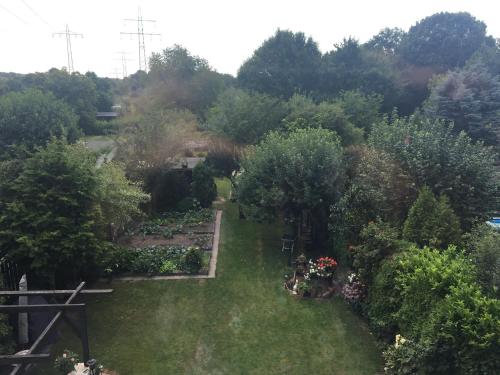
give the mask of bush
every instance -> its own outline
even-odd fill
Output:
[[[215,175],[218,177],[231,177],[232,172],[239,169],[239,164],[238,157],[231,149],[218,147],[210,150],[207,155],[205,161],[206,165],[210,167]]]
[[[482,374],[497,374],[500,367],[500,300],[486,297],[481,292],[477,285],[465,283],[460,283],[450,288],[450,292],[429,316],[428,322],[424,327],[422,334],[421,342],[430,343],[433,349],[432,355],[428,358],[429,366],[436,370],[432,374],[465,374],[469,375]]]
[[[381,264],[380,270],[376,273],[372,286],[368,289],[368,306],[367,311],[370,325],[375,334],[386,339],[391,338],[399,331],[396,314],[401,304],[402,296],[396,285],[396,278],[398,270],[397,265],[397,259],[389,259]]]
[[[425,346],[410,339],[406,339],[397,334],[395,344],[389,346],[383,353],[385,364],[384,368],[385,374],[392,375],[422,375],[429,374],[434,372],[426,366],[426,359],[429,349]]]
[[[203,258],[202,253],[199,248],[195,247],[189,247],[183,258],[183,264],[184,270],[190,273],[198,273],[202,267],[203,263]]]
[[[382,260],[394,254],[398,249],[400,243],[398,239],[399,234],[397,230],[379,219],[375,222],[371,222],[362,230],[361,235],[362,245],[357,246],[352,249],[353,259],[353,265],[362,281],[366,284],[370,285]]]
[[[423,187],[420,191],[418,198],[412,206],[409,212],[408,217],[404,224],[403,233],[404,238],[414,242],[421,246],[430,246],[438,248],[445,248],[449,245],[459,243],[460,239],[460,222],[457,216],[449,205],[447,197],[443,195],[437,200],[429,188]]]
[[[435,195],[445,194],[449,197],[451,206],[460,218],[464,227],[469,227],[476,217],[486,218],[487,214],[495,208],[498,185],[495,169],[495,154],[491,148],[486,147],[480,143],[473,143],[469,137],[463,132],[456,134],[452,124],[438,120],[431,120],[424,117],[419,113],[408,118],[399,118],[394,115],[391,122],[385,120],[374,125],[370,134],[369,143],[376,148],[384,151],[400,162],[402,167],[409,175],[419,188],[427,185]]]
[[[213,172],[209,166],[204,163],[199,163],[193,170],[192,195],[193,193],[194,198],[198,200],[202,207],[210,207],[212,203],[217,196],[217,188],[213,178]]]
[[[418,337],[423,326],[433,309],[440,304],[453,287],[462,284],[473,284],[475,279],[475,269],[471,261],[454,247],[450,247],[443,251],[428,248],[420,249],[416,247],[412,247],[394,257],[382,265],[374,280],[373,286],[369,289],[369,316],[372,324],[378,333],[393,335],[398,332],[410,337]]]
[[[22,151],[33,152],[37,146],[44,146],[54,137],[74,142],[82,134],[77,126],[78,119],[68,105],[62,101],[57,99],[50,93],[43,93],[38,90],[31,89],[20,93],[12,92],[0,97],[0,152],[0,159],[6,159],[25,154],[14,151]]]
[[[500,299],[500,232],[486,224],[482,224],[474,229],[471,233],[466,236],[466,242],[468,250],[476,266],[478,281],[485,293]]]
[[[398,227],[403,223],[407,216],[408,211],[416,196],[414,182],[395,160],[388,153],[367,146],[357,146],[346,149],[345,159],[348,166],[349,185],[336,205],[332,207],[331,229],[335,235],[353,243],[357,243],[361,231],[368,223],[379,217],[384,221]]]
[[[475,268],[471,261],[454,247],[441,251],[427,248],[421,249],[413,247],[383,264],[370,291],[370,302],[368,310],[371,323],[380,333],[390,334],[401,333],[406,339],[397,336],[396,345],[385,352],[387,372],[391,374],[455,374],[462,375],[485,374],[496,374],[500,364],[500,348],[498,344],[500,337],[500,303],[498,299],[486,297],[475,282]]]

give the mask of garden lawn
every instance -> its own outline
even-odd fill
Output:
[[[221,240],[216,279],[124,282],[113,282],[114,294],[88,298],[89,333],[92,354],[108,367],[124,375],[209,374],[319,374],[372,375],[381,371],[380,353],[367,327],[341,299],[321,300],[300,300],[289,295],[283,288],[283,276],[286,271],[286,257],[280,252],[283,229],[280,225],[261,224],[239,220],[237,206],[227,201],[221,205],[223,209]],[[57,345],[58,350],[65,348],[80,350],[80,345],[69,330],[64,330],[65,339]],[[227,188],[226,183],[219,182],[220,188]]]

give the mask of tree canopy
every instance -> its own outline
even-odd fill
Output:
[[[441,12],[425,18],[418,22],[413,26],[409,30],[401,45],[401,54],[408,62],[418,65],[427,65],[434,66],[446,69],[463,66],[470,57],[483,45],[494,45],[494,40],[486,35],[486,25],[481,21],[479,21],[468,13],[464,12],[453,13]]]
[[[434,120],[418,114],[405,118],[395,117],[392,121],[384,120],[374,126],[369,138],[369,144],[388,153],[401,163],[402,167],[414,180],[418,187],[428,186],[437,195],[446,194],[450,199],[450,204],[466,226],[470,225],[474,217],[486,217],[496,206],[495,198],[499,183],[495,176],[495,155],[492,149],[484,146],[480,143],[475,143],[463,132],[456,134],[453,130],[453,126],[441,120]]]
[[[222,92],[228,82],[227,77],[218,73],[212,69],[206,60],[192,54],[182,46],[176,45],[172,47],[166,48],[160,53],[153,53],[150,62],[150,71],[148,74],[148,84],[152,90],[152,94],[149,99],[154,103],[163,107],[187,109],[200,116],[204,115],[205,110],[207,110],[215,100],[220,92]]]
[[[247,213],[254,217],[266,219],[274,216],[283,210],[292,220],[297,219],[303,210],[309,210],[314,213],[313,217],[319,225],[325,225],[329,206],[336,201],[339,197],[343,181],[344,170],[341,145],[338,137],[331,131],[324,129],[299,129],[286,135],[272,132],[250,153],[242,161],[242,173],[237,179],[237,195],[239,200],[245,207]]]
[[[484,65],[476,64],[460,70],[452,71],[435,79],[431,86],[430,95],[425,104],[424,109],[425,113],[433,117],[444,119],[454,123],[454,129],[458,132],[463,130],[475,140],[481,140],[490,145],[500,145],[500,78],[489,73]]]
[[[343,91],[358,90],[365,94],[378,94],[382,95],[386,109],[392,109],[398,99],[399,94],[398,73],[396,69],[393,69],[393,63],[390,57],[385,54],[363,47],[355,38],[346,38],[342,43],[335,45],[335,49],[323,55],[320,73],[320,83],[318,89],[322,98],[333,98],[339,95]]]
[[[265,94],[257,93],[250,93],[240,89],[230,88],[221,94],[214,105],[209,111],[207,117],[207,125],[208,129],[219,135],[226,137],[238,143],[247,144],[254,144],[261,140],[264,135],[273,130],[278,130],[281,126],[282,119],[286,116],[287,110],[285,103],[278,99]]]
[[[60,141],[48,143],[47,149],[43,149],[27,160],[18,176],[11,181],[7,181],[9,194],[1,197],[2,214],[0,216],[0,246],[4,251],[8,249],[8,256],[32,271],[37,281],[43,280],[53,286],[55,274],[62,279],[77,280],[93,261],[102,249],[102,245],[96,232],[97,212],[94,205],[98,183],[94,171],[95,157],[80,145],[69,146]]]
[[[316,89],[318,82],[318,74],[321,62],[321,54],[316,43],[312,38],[308,38],[302,33],[296,33],[286,30],[277,30],[274,36],[265,41],[241,67],[238,72],[238,82],[242,87],[275,96],[287,99],[296,93],[306,94]]]
[[[81,135],[77,125],[77,117],[66,103],[57,99],[50,93],[45,94],[35,89],[29,89],[22,92],[12,92],[0,97],[0,158],[14,157],[19,156],[19,151],[30,152],[34,150],[36,146],[44,146],[53,137],[65,139],[73,143]]]

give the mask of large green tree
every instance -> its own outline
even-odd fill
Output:
[[[347,168],[347,185],[339,201],[332,207],[331,222],[331,230],[336,236],[352,243],[358,243],[361,230],[370,222],[379,218],[396,227],[400,227],[407,216],[408,210],[416,195],[414,180],[401,166],[400,162],[387,152],[370,147],[362,146],[348,147],[345,152],[345,157]]]
[[[400,51],[402,56],[410,63],[418,65],[426,65],[433,66],[443,70],[455,67],[463,66],[470,57],[482,46],[486,44],[490,45],[494,45],[494,40],[486,35],[486,25],[469,14],[465,12],[454,13],[442,12],[425,18],[418,22],[410,28],[406,36],[402,41]]]
[[[323,55],[320,74],[321,78],[318,88],[321,98],[333,98],[339,95],[343,91],[358,90],[366,94],[371,94],[375,93],[383,96],[385,110],[391,110],[396,105],[399,94],[399,89],[397,81],[398,77],[397,70],[393,66],[393,62],[390,56],[380,52],[363,46],[354,38],[344,39],[342,43],[335,45],[335,49]]]
[[[30,89],[22,92],[12,92],[0,97],[0,158],[15,157],[18,152],[32,152],[36,146],[44,146],[52,137],[63,138],[74,143],[80,134],[77,124],[77,118],[69,106],[49,93],[45,94],[38,90]]]
[[[188,109],[199,116],[203,116],[206,109],[210,107],[217,97],[219,93],[223,90],[228,82],[227,77],[218,73],[212,69],[206,60],[202,58],[191,54],[188,50],[183,47],[175,44],[173,47],[166,48],[160,53],[153,53],[150,60],[149,85],[152,90],[151,101],[163,107]]]
[[[329,206],[339,198],[344,170],[341,145],[338,137],[331,131],[324,129],[300,129],[285,135],[274,132],[270,134],[250,153],[242,160],[242,172],[237,179],[237,197],[247,213],[258,218],[268,218],[273,217],[284,211],[291,220],[297,220],[305,210],[311,212],[312,223],[319,236],[326,231]]]
[[[450,204],[466,227],[470,225],[475,217],[485,217],[496,208],[497,203],[496,199],[499,182],[495,175],[495,155],[492,149],[484,146],[480,143],[475,143],[463,132],[456,134],[452,125],[440,120],[430,119],[418,114],[405,118],[394,117],[391,121],[385,120],[375,124],[369,138],[369,143],[373,146],[388,153],[401,163],[402,167],[414,180],[418,188],[426,185],[437,195],[446,194],[450,199]]]
[[[322,102],[316,105],[310,98],[299,95],[294,95],[287,103],[288,114],[283,120],[283,124],[289,131],[294,129],[303,128],[321,128],[335,131],[340,138],[343,145],[358,143],[363,142],[363,129],[356,127],[350,120],[351,118],[355,119],[354,115],[346,113],[342,99],[336,102]],[[364,115],[360,112],[360,117]]]
[[[379,51],[382,51],[383,53],[392,55],[398,52],[399,47],[403,39],[406,35],[405,31],[399,28],[383,28],[379,33],[375,35],[367,42],[365,44],[366,47]]]
[[[247,92],[240,89],[230,88],[221,94],[218,98],[215,104],[209,111],[207,117],[207,125],[208,129],[219,135],[226,137],[238,143],[247,144],[255,144],[267,133],[273,130],[277,130],[282,126],[281,121],[286,116],[287,110],[285,103],[278,99],[265,94]]]
[[[302,93],[306,94],[316,89],[318,83],[321,60],[321,54],[315,41],[301,33],[296,33],[286,30],[277,30],[274,36],[265,41],[241,67],[238,72],[238,82],[243,87],[265,93],[276,97],[289,98],[295,93]]]
[[[491,145],[500,145],[500,78],[489,73],[483,64],[473,64],[461,70],[451,71],[446,74],[435,79],[431,86],[431,93],[425,104],[425,111],[428,115],[454,122],[454,128],[457,132],[464,130],[475,140],[482,140]]]
[[[123,171],[114,165],[106,165],[96,170],[96,156],[80,144],[70,145],[60,140],[54,140],[45,147],[40,149],[23,163],[4,162],[0,164],[0,241],[1,255],[10,258],[28,270],[30,278],[34,285],[41,287],[65,286],[95,273],[98,260],[108,245],[107,241],[113,234],[105,232],[109,226],[121,228],[135,215],[139,213],[138,206],[148,198],[140,189],[129,182],[125,177]]]
[[[95,157],[80,145],[69,146],[61,141],[54,141],[26,161],[19,175],[11,181],[3,181],[8,185],[6,194],[1,199],[2,212],[0,216],[0,245],[5,255],[29,269],[38,283],[53,286],[55,281],[77,281],[94,262],[96,257],[103,248],[96,228],[98,217],[95,204],[98,182],[94,172]]]
[[[425,185],[420,191],[418,197],[410,209],[408,216],[404,224],[403,231],[403,237],[422,246],[430,246],[438,248],[445,248],[452,244],[458,244],[460,240],[460,221],[449,205],[447,197],[443,195],[437,199]]]

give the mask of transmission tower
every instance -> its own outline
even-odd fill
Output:
[[[137,18],[133,19],[124,19],[125,22],[137,22],[137,32],[121,32],[120,35],[133,35],[137,36],[138,40],[138,52],[139,70],[143,70],[147,72],[148,67],[146,51],[145,42],[145,36],[150,36],[151,38],[155,36],[160,36],[160,33],[144,33],[144,22],[154,23],[157,21],[142,18],[141,10],[142,9],[138,8],[138,14]]]
[[[120,73],[118,68],[115,68],[114,71],[109,73],[109,75],[114,76],[115,79],[119,79],[120,77]]]
[[[124,78],[128,76],[127,67],[127,62],[133,61],[132,60],[127,58],[128,53],[124,51],[115,52],[120,55],[120,58],[116,59],[113,60],[118,61],[120,61],[122,66],[122,78]]]
[[[74,72],[74,65],[72,51],[71,38],[74,37],[82,37],[83,39],[83,34],[70,31],[70,30],[67,24],[66,27],[65,31],[61,32],[54,33],[52,34],[53,38],[56,35],[60,36],[60,37],[64,35],[66,37],[66,41],[67,57],[68,63],[67,65],[68,73],[70,73]]]

